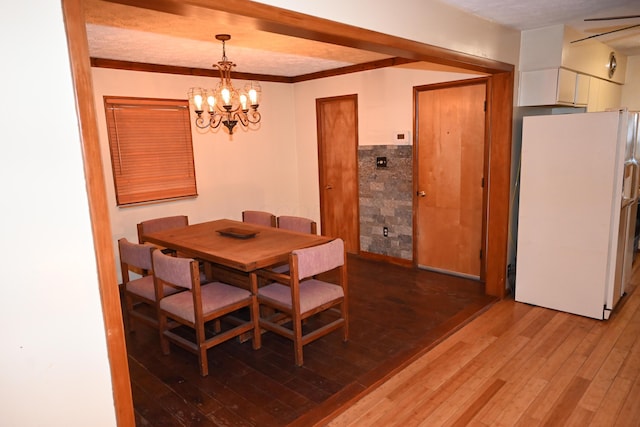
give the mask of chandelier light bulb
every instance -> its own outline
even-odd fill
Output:
[[[194,95],[194,97],[193,99],[196,106],[197,111],[202,111],[202,103],[203,99],[201,95]]]
[[[223,101],[224,105],[226,106],[230,105],[231,96],[230,94],[230,90],[226,87],[221,90],[221,94]]]
[[[257,103],[257,93],[255,89],[250,89],[249,92],[249,96],[251,103],[251,105],[256,105]]]
[[[243,94],[241,95],[240,96],[240,101],[242,110],[247,110],[247,96]]]

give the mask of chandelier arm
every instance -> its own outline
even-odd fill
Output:
[[[254,109],[250,111],[250,114],[247,114],[247,120],[251,123],[255,124],[259,123],[261,119],[261,115],[260,112]]]
[[[195,121],[196,126],[201,129],[205,129],[209,127],[211,122],[211,118],[207,121],[200,115],[199,114]]]
[[[249,121],[247,119],[246,115],[242,112],[238,111],[233,114],[233,118],[238,121],[239,121],[242,126],[246,127],[249,125]]]
[[[254,125],[260,122],[260,114],[256,111],[251,111],[250,114],[246,114],[250,112],[242,111],[233,113],[232,118],[233,116],[234,121],[239,122],[243,127],[247,128],[251,128],[251,125]]]
[[[217,114],[210,116],[209,125],[210,129],[217,129],[220,125],[222,123],[223,115]]]

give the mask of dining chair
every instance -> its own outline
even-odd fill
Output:
[[[246,210],[242,212],[242,220],[243,222],[272,227],[276,227],[277,223],[276,216],[268,212],[260,211]]]
[[[125,326],[129,332],[134,332],[134,319],[154,328],[158,328],[155,286],[152,271],[152,254],[157,247],[149,244],[141,244],[130,242],[125,238],[120,238],[118,242],[125,308]],[[177,288],[167,286],[163,290],[163,294],[169,295],[181,291]]]
[[[202,286],[200,281],[198,262],[190,258],[173,257],[154,250],[152,255],[155,286],[158,299],[159,327],[162,352],[167,356],[170,352],[170,342],[198,355],[201,376],[208,376],[208,368],[207,349],[253,330],[253,349],[260,348],[260,330],[258,326],[258,308],[255,292],[233,286],[220,282],[211,282]],[[165,295],[164,290],[167,285],[185,289],[180,293]],[[179,329],[181,325],[191,328],[195,333],[195,339],[191,339]],[[249,320],[234,316],[242,308],[249,308]],[[208,322],[214,323],[214,328],[206,328]],[[175,322],[176,326],[170,325],[169,320]]]
[[[261,328],[278,334],[294,341],[296,366],[303,366],[303,346],[335,330],[343,328],[343,341],[348,341],[348,311],[346,257],[343,240],[338,238],[322,245],[292,251],[289,257],[290,274],[280,274],[268,269],[263,269],[256,272],[257,277],[272,281],[272,283],[258,289],[257,299],[260,308],[268,308],[260,319],[259,324]],[[313,316],[327,311],[332,316],[315,316],[311,322]],[[329,273],[322,275],[322,279],[316,276],[322,273]],[[302,330],[303,322],[305,322],[305,331]]]
[[[316,222],[310,219],[302,217],[296,216],[279,216],[277,219],[277,227],[279,228],[306,233],[317,234],[317,226]]]
[[[144,234],[147,233],[162,231],[173,228],[184,227],[189,225],[188,216],[184,215],[178,215],[174,216],[171,216],[155,218],[143,221],[137,224],[138,239],[139,243],[145,243]]]
[[[279,216],[277,219],[277,228],[312,234],[317,234],[317,225],[315,221],[304,217],[294,216]],[[287,263],[274,267],[272,271],[285,274],[289,272],[289,265]]]
[[[177,215],[175,216],[159,217],[143,221],[137,224],[138,239],[140,243],[145,243],[144,234],[147,233],[162,231],[174,228],[185,227],[189,225],[188,215]],[[204,264],[200,263],[200,276],[202,281],[206,282],[206,276],[204,270]],[[160,247],[163,253],[173,255],[177,255],[176,251],[171,249]]]

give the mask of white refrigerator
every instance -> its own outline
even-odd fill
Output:
[[[622,296],[631,271],[635,217],[630,218],[637,205],[638,167],[635,156],[638,139],[637,130],[638,114],[621,111],[567,114],[523,117],[523,127],[516,265],[515,300],[522,302],[598,319],[607,319]]]

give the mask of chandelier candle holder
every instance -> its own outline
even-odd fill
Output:
[[[225,42],[230,40],[231,36],[227,34],[220,34],[215,36],[217,40],[222,41],[222,60],[212,66],[219,68],[220,76],[220,81],[215,89],[205,89],[197,87],[190,88],[188,94],[189,102],[197,115],[195,123],[198,128],[204,129],[208,128],[217,129],[222,123],[227,129],[231,136],[237,123],[246,128],[256,128],[261,119],[261,115],[258,111],[261,95],[261,87],[259,83],[254,81],[246,84],[241,90],[234,89],[231,79],[231,69],[237,65],[227,59],[225,49]],[[205,109],[208,113],[208,118],[204,118]]]

